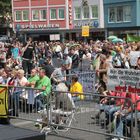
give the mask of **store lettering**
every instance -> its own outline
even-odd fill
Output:
[[[32,25],[21,25],[21,29],[39,29],[52,28],[59,28],[60,27],[59,24],[48,24],[50,25],[42,24],[34,24]]]
[[[93,26],[93,22],[81,22],[80,23],[76,23],[75,22],[74,27],[76,27],[89,26]]]

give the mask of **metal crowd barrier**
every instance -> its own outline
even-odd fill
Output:
[[[139,110],[135,110],[135,112],[133,113],[135,117],[133,117],[133,118],[132,121],[133,119],[134,133],[134,137],[136,140],[140,140],[140,107],[139,109],[140,105],[140,100],[138,100],[135,105],[134,107],[137,108],[137,106]]]
[[[125,108],[121,108],[122,105],[120,103],[117,107],[116,102],[122,102],[123,105],[128,104],[132,108],[133,108],[133,104],[131,100],[128,98],[113,96],[105,96],[98,94],[88,93],[84,93],[84,97],[86,97],[82,100],[78,99],[76,99],[72,96],[78,94],[76,93],[72,93],[61,91],[53,91],[52,93],[50,106],[49,113],[49,124],[45,127],[43,128],[42,132],[44,131],[48,132],[48,127],[49,129],[50,127],[49,132],[54,132],[59,133],[59,131],[67,131],[70,129],[75,129],[81,131],[83,131],[96,134],[103,135],[106,137],[113,138],[131,139],[134,138],[134,132],[135,128],[133,118],[135,118],[134,114],[135,113],[131,112],[126,115],[125,116],[126,110]],[[100,104],[100,101],[104,98],[108,100],[107,104]],[[129,115],[130,119],[128,121],[125,117]],[[120,127],[118,129],[118,125],[120,121],[122,122]],[[119,131],[122,127],[122,136]],[[118,111],[118,115],[114,113]],[[97,117],[96,113],[100,115]],[[114,116],[117,115],[117,117]]]
[[[42,132],[54,132],[59,133],[59,131],[68,131],[69,129],[73,129],[77,130],[96,134],[105,136],[105,138],[111,138],[134,139],[140,139],[139,132],[140,132],[139,113],[135,108],[137,107],[140,101],[139,100],[135,103],[129,98],[122,96],[106,96],[99,94],[93,92],[95,86],[92,82],[88,89],[88,90],[83,93],[70,93],[67,88],[64,88],[63,82],[59,90],[53,89],[49,96],[36,96],[43,92],[44,90],[27,87],[19,87],[11,86],[7,87],[8,99],[8,103],[9,117],[37,122],[41,123]],[[79,73],[79,79],[81,74],[81,81],[84,80],[82,84],[88,86],[90,82],[85,81],[86,76],[83,75],[87,72],[84,73]],[[129,114],[127,111],[127,106],[131,107],[132,110]],[[92,76],[93,72],[89,73],[88,74],[91,79],[96,77]],[[0,97],[0,106],[3,102]],[[76,73],[69,75],[69,79],[71,79],[72,75]],[[85,98],[80,98],[82,94]],[[87,91],[90,89],[91,92]],[[40,118],[40,120],[37,119]]]
[[[8,86],[8,108],[9,112],[8,114],[10,118],[15,118],[19,119],[32,121],[36,122],[38,118],[40,118],[38,111],[43,110],[45,109],[43,108],[48,108],[49,104],[49,96],[42,96],[42,94],[44,90],[35,88],[25,87],[12,86]]]

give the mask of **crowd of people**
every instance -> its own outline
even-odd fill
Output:
[[[19,86],[37,88],[44,90],[39,96],[33,96],[33,94],[30,94],[27,102],[32,106],[36,101],[37,107],[37,111],[43,108],[41,99],[49,95],[51,91],[52,85],[56,85],[63,82],[67,85],[70,91],[74,93],[76,92],[83,93],[83,89],[82,85],[78,81],[78,77],[74,76],[72,79],[72,83],[67,79],[67,75],[71,73],[71,70],[77,70],[82,71],[82,62],[89,62],[90,66],[89,71],[95,71],[97,77],[96,79],[99,86],[99,94],[109,93],[106,96],[110,94],[112,95],[110,91],[107,90],[107,71],[111,68],[133,69],[140,70],[140,56],[137,57],[136,65],[132,65],[130,55],[132,51],[140,51],[140,42],[125,42],[112,43],[111,40],[97,41],[90,40],[89,42],[77,41],[67,41],[62,43],[57,41],[52,42],[40,41],[33,41],[30,36],[26,43],[19,42],[18,40],[15,40],[9,44],[0,43],[0,84],[5,85]],[[120,104],[114,104],[114,109],[112,112],[108,107],[106,110],[107,117],[110,113],[112,117],[115,112],[119,116],[117,111],[118,111],[123,102]],[[18,109],[18,98],[21,92],[18,88],[14,88],[12,98],[16,100],[16,106]],[[79,95],[73,94],[73,99],[77,98],[81,100],[84,100],[84,95]],[[135,102],[133,98],[126,93],[125,96],[131,98]],[[114,92],[113,96],[122,96]],[[128,105],[128,109],[131,113],[131,108],[130,111]],[[14,114],[18,116],[15,111]],[[104,105],[107,102],[103,102]],[[116,106],[117,110],[115,110]]]

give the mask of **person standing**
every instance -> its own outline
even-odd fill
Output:
[[[66,69],[66,74],[70,74],[70,72],[72,65],[72,58],[70,56],[69,57],[67,53],[64,53],[63,55],[62,66],[63,64]]]
[[[75,48],[71,48],[70,51],[71,56],[72,60],[72,70],[78,70],[79,62],[79,55],[76,53]]]
[[[4,44],[5,43],[0,43],[0,68],[5,68],[6,64],[6,50]]]
[[[26,75],[27,73],[30,74],[31,72],[32,67],[32,63],[34,52],[34,47],[32,43],[32,38],[30,37],[25,47],[23,48],[22,53],[23,54],[22,57],[23,61],[22,62],[23,71],[24,69],[25,73]]]
[[[52,64],[52,60],[51,56],[48,56],[46,59],[46,60],[43,65],[43,69],[45,69],[46,75],[46,76],[50,78],[51,76],[51,75],[55,69],[53,65]]]
[[[140,57],[138,57],[136,66],[135,67],[136,70],[140,70]]]

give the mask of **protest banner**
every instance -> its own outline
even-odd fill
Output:
[[[84,71],[83,70],[81,74],[81,71],[71,71],[71,74],[76,74],[78,76],[79,80],[78,80],[82,85],[83,87],[83,91],[86,92],[94,92],[94,88],[95,89],[94,87],[96,78],[95,72],[89,71],[90,72]]]
[[[0,118],[5,118],[9,117],[7,116],[8,114],[8,100],[7,87],[0,87]]]
[[[117,91],[124,92],[139,93],[140,93],[140,72],[139,70],[127,69],[110,69],[108,72],[108,79],[107,86],[108,90]]]
[[[130,62],[131,66],[136,66],[138,57],[140,57],[140,51],[131,51],[130,54]]]

